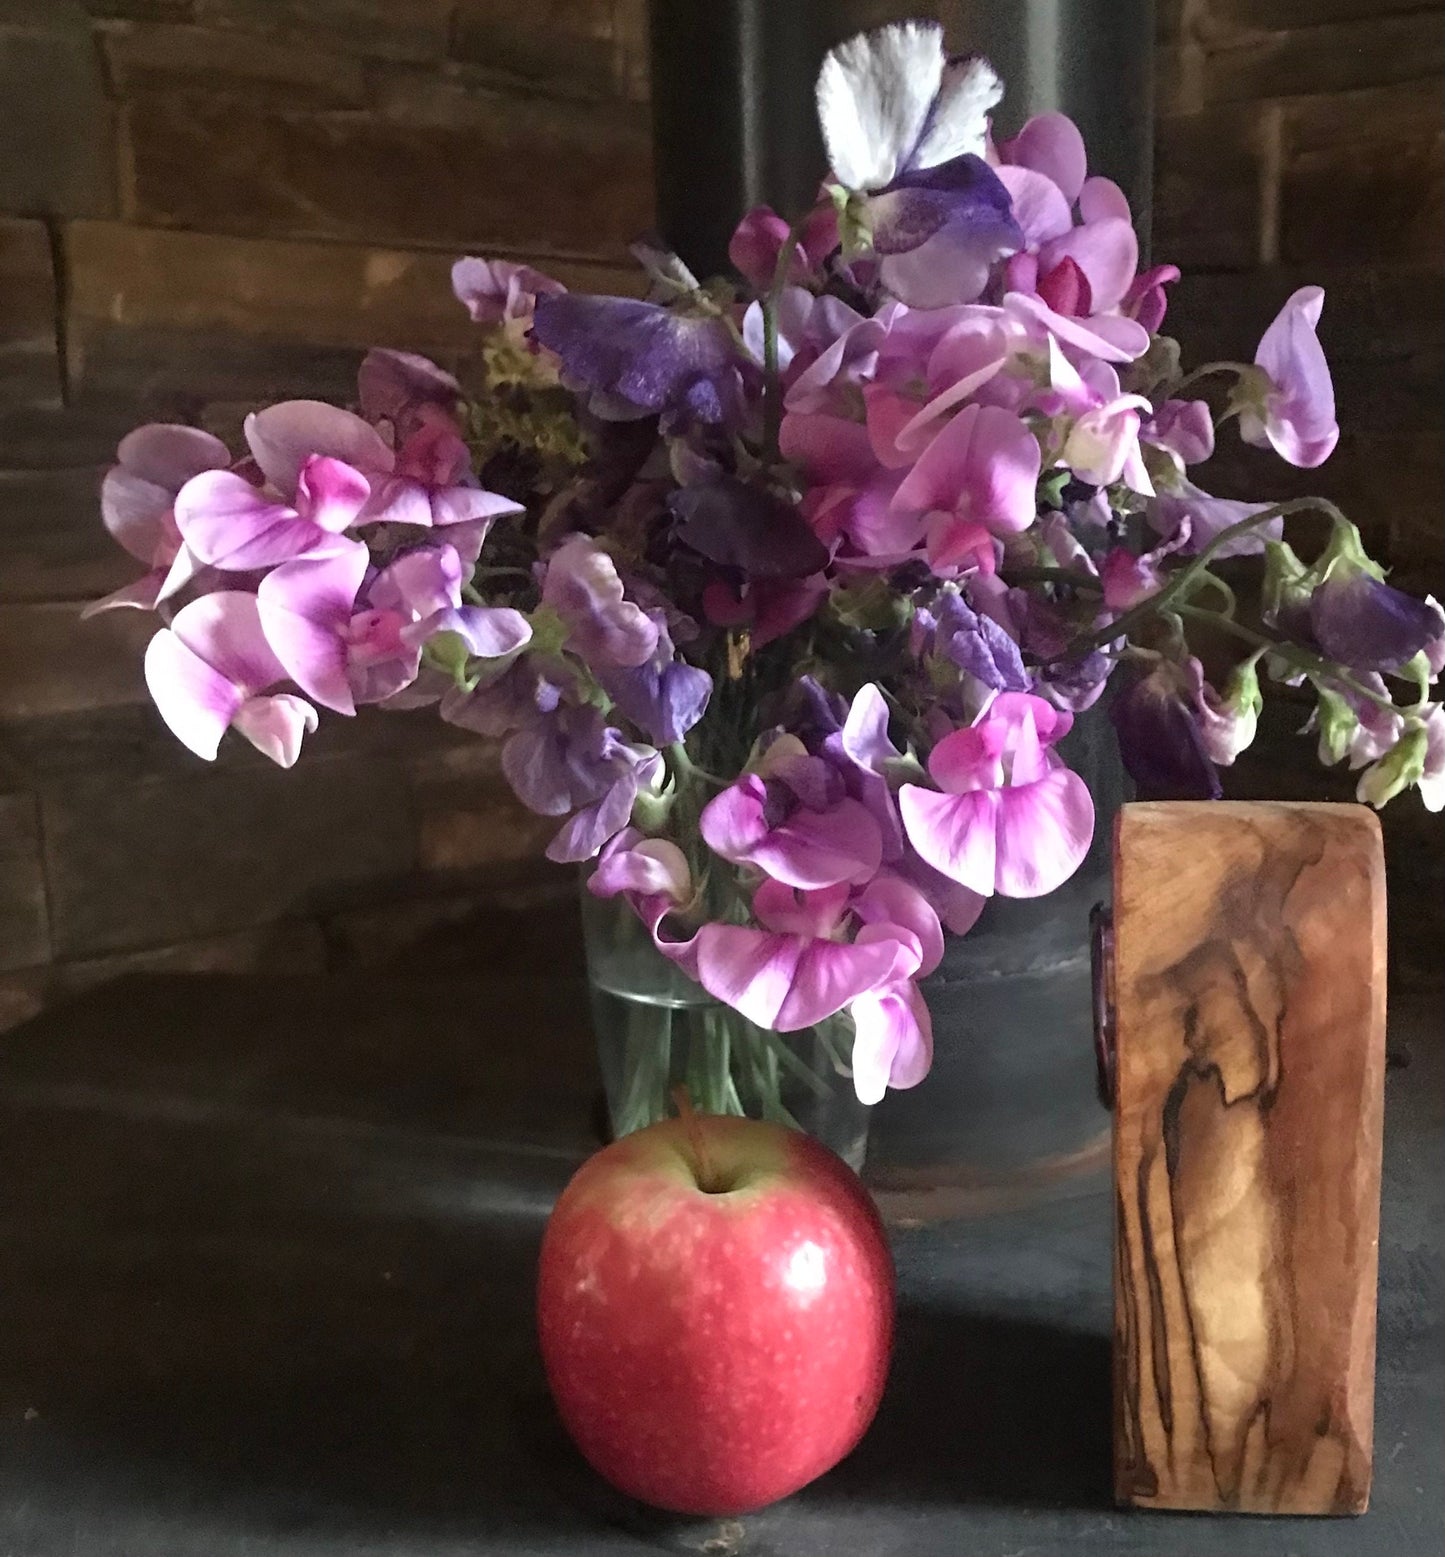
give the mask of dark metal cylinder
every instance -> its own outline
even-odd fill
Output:
[[[864,0],[651,0],[651,62],[658,229],[697,273],[705,276],[727,270],[727,241],[740,214],[760,202],[792,216],[808,204],[826,167],[813,101],[813,84],[825,49],[859,29],[926,13],[944,20],[951,50],[982,52],[995,63],[1008,88],[997,122],[1001,133],[1012,133],[1031,113],[1061,108],[1078,122],[1089,147],[1091,170],[1116,179],[1130,198],[1142,235],[1148,234],[1152,151],[1153,0],[955,0],[927,8]]]

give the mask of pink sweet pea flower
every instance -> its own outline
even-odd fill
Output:
[[[147,685],[164,722],[185,746],[207,760],[215,760],[221,736],[234,725],[252,744],[284,768],[296,761],[304,734],[316,729],[317,717],[313,706],[291,693],[263,696],[265,689],[287,679],[287,673],[268,644],[262,630],[256,597],[240,591],[218,591],[199,598],[179,611],[169,627],[157,633],[147,648],[144,664]]]
[[[478,527],[474,542],[478,550],[494,518],[524,512],[523,504],[481,488],[471,478],[471,458],[466,445],[453,427],[435,422],[416,427],[396,452],[392,472],[373,477],[371,494],[357,522],[361,524],[387,522],[434,528],[470,523]]]
[[[117,464],[106,473],[101,490],[102,520],[112,537],[150,570],[143,578],[86,607],[83,618],[117,607],[154,608],[192,578],[200,564],[187,550],[175,522],[174,507],[177,494],[195,475],[229,466],[231,457],[223,442],[202,430],[183,425],[151,424],[136,429],[123,439],[117,449]]]
[[[971,556],[981,557],[993,537],[1020,532],[1033,523],[1041,461],[1039,445],[1027,426],[1016,416],[997,407],[969,405],[945,425],[921,455],[892,498],[892,510],[930,515],[929,556],[934,569],[952,566]]]
[[[331,557],[355,551],[365,562],[365,548],[342,533],[357,521],[371,489],[361,472],[331,457],[309,455],[300,466],[291,502],[278,501],[234,471],[214,470],[195,476],[176,494],[175,521],[189,551],[203,563],[229,572],[250,572],[302,557]]]
[[[1325,294],[1318,286],[1306,286],[1293,293],[1261,339],[1254,361],[1266,383],[1258,388],[1242,383],[1240,392],[1248,398],[1240,413],[1240,436],[1257,447],[1271,446],[1289,463],[1301,468],[1316,468],[1331,454],[1339,438],[1332,379],[1316,332]]]
[[[1034,898],[1052,891],[1071,876],[1087,853],[1094,826],[1094,805],[1084,782],[1050,749],[1070,728],[1072,717],[1029,693],[1000,693],[972,726],[954,731],[935,746],[927,764],[938,791],[904,784],[898,796],[908,840],[928,865],[979,894]]]
[[[273,490],[289,502],[296,497],[302,473],[311,459],[323,455],[363,473],[369,482],[393,469],[394,452],[373,426],[355,414],[318,400],[297,400],[277,403],[245,418],[244,435],[257,466]]]
[[[768,764],[770,775],[747,773],[707,804],[700,818],[700,832],[711,849],[732,863],[752,865],[778,881],[805,890],[866,882],[878,873],[884,843],[877,823],[864,805],[846,795],[841,776],[825,762],[795,748]]]
[[[1152,335],[1160,330],[1166,315],[1168,302],[1164,287],[1179,280],[1181,273],[1177,266],[1163,263],[1137,275],[1127,292],[1121,305],[1121,311],[1128,317],[1136,321]]]
[[[728,254],[733,266],[759,294],[765,294],[771,286],[780,252],[790,230],[788,222],[767,206],[758,206],[746,213],[739,223],[729,243]],[[817,278],[823,261],[839,242],[836,210],[829,204],[818,206],[807,220],[788,264],[788,280],[795,284],[804,284]]]

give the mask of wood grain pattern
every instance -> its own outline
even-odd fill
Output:
[[[1353,1513],[1367,1507],[1371,1469],[1385,998],[1384,874],[1378,822],[1364,807],[1314,804],[1155,804],[1126,806],[1116,832],[1113,990],[1116,1016],[1115,1493],[1119,1502],[1144,1507],[1274,1513]]]

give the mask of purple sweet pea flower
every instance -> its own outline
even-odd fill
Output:
[[[605,419],[620,420],[662,414],[666,423],[735,424],[744,411],[740,360],[725,321],[713,315],[694,315],[636,299],[567,294],[538,299],[531,337],[559,357],[566,382],[589,395],[592,410]]]
[[[266,689],[287,679],[287,673],[263,634],[255,595],[233,591],[218,591],[203,596],[178,611],[170,626],[151,639],[145,655],[145,680],[160,714],[177,739],[205,760],[215,760],[220,739],[228,727],[235,727],[256,747],[284,768],[296,762],[303,736],[317,727],[316,710],[294,694],[262,695]]]
[[[920,612],[919,626],[927,632],[926,652],[955,665],[989,691],[1028,692],[1032,686],[1017,642],[998,620],[975,611],[961,593],[951,588],[943,592],[930,613]]]
[[[594,857],[602,846],[627,825],[638,793],[659,783],[663,769],[661,755],[650,747],[627,742],[616,729],[607,726],[596,708],[562,705],[552,715],[521,728],[509,737],[502,750],[502,769],[515,793],[532,811],[548,816],[572,815],[546,849],[547,857],[559,863],[573,863]]]
[[[1245,380],[1237,392],[1241,399],[1240,435],[1246,442],[1261,447],[1271,446],[1290,464],[1303,468],[1317,467],[1332,453],[1339,436],[1331,375],[1316,332],[1325,294],[1318,286],[1306,286],[1293,293],[1261,339],[1255,359],[1262,385]]]
[[[795,508],[763,489],[728,476],[716,481],[680,488],[669,497],[668,506],[676,520],[675,539],[714,564],[739,570],[748,579],[804,579],[823,570],[828,561],[828,551]]]
[[[985,59],[946,57],[941,25],[927,21],[888,25],[839,44],[826,55],[817,83],[819,118],[834,178],[847,191],[879,259],[879,279],[886,290],[911,307],[929,308],[970,301],[982,292],[992,263],[1021,245],[1007,190],[983,160],[989,111],[1002,96],[1002,84]]]
[[[279,501],[234,472],[214,469],[191,478],[175,497],[175,522],[190,554],[203,563],[230,572],[251,572],[294,559],[359,555],[364,565],[366,549],[343,533],[357,521],[371,490],[361,472],[335,458],[310,454],[299,467],[290,502]]]
[[[637,668],[646,664],[659,649],[659,624],[642,607],[625,597],[625,586],[610,555],[591,537],[576,534],[563,542],[547,560],[540,601],[555,611],[569,631],[564,646],[595,670],[605,667]]]
[[[618,711],[658,747],[681,742],[705,711],[712,691],[712,677],[705,671],[677,657],[664,610],[655,609],[647,613],[657,630],[657,643],[653,654],[642,665],[630,667],[594,666],[596,676]]]
[[[1272,505],[1213,497],[1185,480],[1181,480],[1173,491],[1157,494],[1147,509],[1148,523],[1164,538],[1182,538],[1180,549],[1186,554],[1200,550],[1224,530],[1252,516],[1263,512]],[[1283,517],[1276,517],[1226,543],[1215,555],[1221,557],[1251,555],[1263,552],[1267,541],[1279,541],[1283,533]]]
[[[1063,883],[1080,865],[1092,838],[1095,811],[1086,784],[1050,749],[1071,727],[1072,717],[1029,693],[999,693],[973,726],[951,732],[933,748],[927,768],[938,790],[905,784],[898,798],[908,839],[925,863],[976,893],[1017,897],[1043,896]]]
[[[102,519],[108,532],[124,549],[150,569],[144,577],[85,608],[83,618],[117,607],[153,608],[191,580],[201,564],[185,547],[175,520],[174,506],[177,493],[194,477],[206,471],[226,469],[231,454],[220,440],[197,428],[167,424],[146,424],[127,435],[117,448],[117,464],[106,473],[101,490]]]
[[[732,863],[752,865],[776,880],[804,890],[865,882],[879,871],[884,843],[878,825],[866,807],[849,796],[841,775],[823,758],[810,756],[794,738],[783,737],[766,753],[763,772],[747,773],[707,804],[700,817],[700,832],[711,849]]]
[[[1163,660],[1147,675],[1138,677],[1115,698],[1109,708],[1124,766],[1139,788],[1141,798],[1170,800],[1219,799],[1223,789],[1203,736],[1196,693],[1203,678],[1195,662],[1182,667]]]
[[[1309,622],[1314,641],[1329,658],[1351,669],[1366,672],[1394,672],[1423,652],[1430,664],[1445,652],[1445,613],[1432,597],[1423,601],[1396,589],[1364,570],[1338,564],[1309,597]]]

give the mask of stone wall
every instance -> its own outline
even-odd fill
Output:
[[[514,957],[524,946],[475,933],[479,913],[553,900],[571,884],[536,857],[547,830],[510,800],[488,751],[421,716],[329,720],[298,770],[284,775],[238,742],[207,766],[172,743],[145,702],[138,656],[152,623],[127,612],[79,625],[79,605],[134,573],[99,529],[94,491],[119,435],[142,419],[183,418],[232,435],[251,404],[292,394],[347,398],[360,347],[404,344],[448,360],[469,349],[470,329],[446,288],[449,261],[462,250],[535,257],[576,287],[628,285],[624,245],[649,219],[644,0],[0,0],[0,1026],[54,996],[126,968],[316,971],[399,961]],[[1323,336],[1335,362],[1345,439],[1327,469],[1304,478],[1222,457],[1219,490],[1322,490],[1347,502],[1402,574],[1418,585],[1438,576],[1441,479],[1441,5],[1389,0],[1160,0],[1157,253],[1186,267],[1172,319],[1196,358],[1247,353],[1277,303],[1306,275],[1329,289]]]

